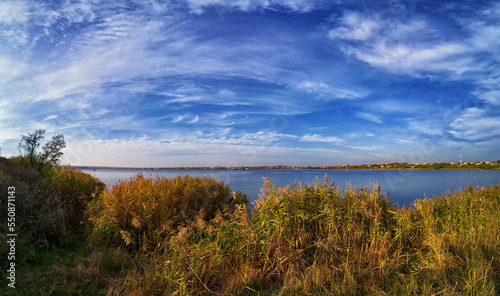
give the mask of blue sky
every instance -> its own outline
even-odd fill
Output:
[[[500,3],[493,1],[410,1],[398,0],[376,1],[236,0],[24,1],[0,2],[0,143],[2,156],[16,154],[20,135],[45,128],[48,137],[62,132],[67,142],[63,162],[74,165],[141,166],[338,165],[369,163],[459,161],[459,154],[465,161],[500,160]]]

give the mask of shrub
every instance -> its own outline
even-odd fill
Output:
[[[104,183],[88,174],[82,172],[78,169],[68,166],[61,167],[50,167],[44,170],[44,179],[55,201],[56,207],[53,211],[58,213],[62,232],[80,232],[84,230],[85,214],[86,209],[89,202],[104,191],[105,185]]]
[[[49,167],[42,173],[31,167],[24,166],[16,162],[17,158],[12,161],[0,157],[0,190],[7,193],[7,187],[15,186],[16,206],[16,231],[32,242],[45,245],[59,242],[63,237],[74,234],[81,235],[84,221],[83,216],[88,201],[104,189],[104,184],[91,176],[83,173],[74,168],[66,167]],[[6,199],[1,199],[0,204],[5,209]],[[3,221],[7,221],[5,216],[6,212],[2,211],[1,216]]]
[[[192,177],[188,175],[169,179],[161,176],[151,180],[140,174],[127,181],[118,182],[110,191],[105,191],[103,195],[94,200],[89,204],[88,211],[89,220],[92,226],[90,237],[91,241],[94,245],[103,245],[123,246],[134,252],[146,253],[157,251],[164,248],[170,237],[179,232],[180,228],[185,227],[197,216],[206,221],[212,219],[217,211],[223,210],[224,206],[244,203],[246,198],[237,193],[232,194],[228,186],[224,185],[224,181],[217,181],[211,178]]]

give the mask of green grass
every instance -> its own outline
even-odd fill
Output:
[[[15,295],[496,295],[500,293],[500,185],[469,188],[455,193],[416,201],[409,207],[396,207],[385,197],[377,183],[366,187],[340,187],[324,178],[311,185],[295,184],[285,187],[278,187],[265,180],[260,199],[251,207],[241,193],[232,193],[224,183],[213,179],[185,176],[169,179],[163,178],[149,179],[138,176],[101,192],[97,183],[75,171],[65,168],[46,173],[38,184],[40,192],[48,190],[65,196],[53,200],[66,205],[65,225],[58,216],[46,215],[67,231],[54,231],[59,243],[38,244],[38,235],[20,241],[18,246],[19,260]],[[7,187],[15,178],[0,169],[0,184]],[[87,232],[78,231],[79,219],[84,219]],[[18,184],[23,194],[37,188]],[[0,261],[4,267],[7,263],[3,253]],[[6,278],[2,277],[0,284],[6,288]],[[26,223],[26,225],[46,225],[42,223]],[[33,217],[37,212],[26,211]]]
[[[86,241],[82,240],[78,241],[67,241],[56,247],[40,247],[24,244],[18,246],[18,252],[26,254],[16,267],[16,289],[7,288],[8,281],[5,276],[0,279],[1,290],[8,292],[4,295],[106,295],[112,278],[119,275],[126,268],[125,263],[129,262],[130,258],[117,256],[109,250],[105,252],[93,252],[89,249]]]

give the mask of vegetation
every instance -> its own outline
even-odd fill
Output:
[[[261,197],[251,208],[242,192],[233,192],[221,181],[209,178],[185,176],[149,179],[140,175],[107,188],[98,180],[74,168],[46,165],[39,171],[16,158],[0,158],[0,191],[7,192],[9,187],[16,186],[16,231],[19,235],[16,247],[17,284],[15,290],[9,290],[9,295],[495,295],[500,294],[500,186],[478,187],[427,199],[415,200],[411,207],[396,207],[386,198],[377,183],[367,187],[340,187],[326,178],[311,185],[295,184],[280,188],[265,179]],[[5,271],[8,265],[6,248],[0,248],[0,264]],[[6,242],[6,223],[0,223],[0,238]],[[4,275],[0,279],[0,292],[7,288],[7,279]],[[7,211],[1,211],[0,221],[7,221]],[[5,208],[5,199],[0,199],[0,207]]]
[[[409,295],[494,295],[498,293],[500,281],[500,220],[496,214],[500,201],[500,187],[470,188],[457,193],[426,200],[416,200],[412,208],[394,208],[376,185],[371,188],[340,188],[326,181],[309,186],[297,185],[279,188],[266,181],[261,199],[257,201],[251,217],[247,213],[247,206],[243,204],[220,211],[209,222],[198,215],[178,228],[177,233],[166,240],[162,250],[149,253],[149,258],[136,261],[136,265],[114,292],[126,295],[162,295],[166,294],[197,295],[251,295],[260,293],[274,295]]]
[[[147,179],[140,174],[130,180],[120,182],[111,189],[98,196],[89,204],[88,211],[91,229],[90,240],[93,245],[101,245],[126,248],[134,253],[146,254],[162,252],[169,240],[183,228],[187,227],[195,218],[207,222],[213,219],[217,212],[226,211],[247,202],[246,197],[239,192],[231,192],[228,186],[212,178],[191,177],[187,175],[171,179],[160,177],[153,179]]]
[[[18,165],[4,158],[0,158],[0,191],[6,193],[9,187],[15,187],[17,202],[15,203],[16,215],[20,217],[16,222],[16,232],[23,233],[23,237],[37,245],[46,245],[59,242],[66,236],[84,232],[84,215],[87,203],[104,189],[105,185],[91,176],[71,167],[53,167],[47,168],[42,172],[38,172],[34,168]],[[0,215],[2,220],[7,222],[7,211],[2,211]],[[0,204],[4,210],[7,206],[7,199],[1,199]],[[5,231],[6,223],[1,223],[0,228]]]
[[[384,164],[366,164],[334,166],[312,166],[302,167],[282,165],[266,166],[239,166],[223,167],[219,166],[215,167],[175,167],[135,168],[122,168],[110,167],[114,169],[153,170],[427,170],[431,169],[460,170],[500,170],[500,161],[483,161],[481,162],[477,162],[447,163],[443,162],[437,163],[418,163],[410,164],[406,162],[399,162]],[[95,167],[79,167],[83,169],[91,169]]]
[[[99,195],[105,187],[103,183],[89,175],[81,172],[77,169],[69,167],[45,167],[42,172],[18,162],[19,158],[7,159],[0,157],[0,191],[7,197],[8,187],[15,187],[15,217],[16,249],[14,262],[9,259],[9,249],[5,246],[0,249],[0,264],[3,270],[7,270],[11,261],[16,263],[16,290],[7,287],[8,281],[6,276],[0,277],[0,291],[10,292],[6,295],[56,295],[95,294],[94,292],[106,286],[105,277],[94,281],[87,267],[84,263],[89,258],[81,255],[88,253],[88,244],[85,239],[85,210],[89,201]],[[0,212],[0,239],[5,242],[9,240],[7,224],[8,219],[7,204],[7,198],[1,198],[0,203],[0,208],[5,209]],[[88,275],[75,273],[78,268]],[[77,293],[84,290],[89,293]]]
[[[22,135],[21,137],[21,141],[18,146],[22,162],[40,171],[47,165],[58,165],[59,159],[63,154],[61,150],[66,147],[64,136],[60,134],[53,136],[51,140],[44,145],[40,151],[38,151],[42,143],[41,143],[45,136],[45,130],[37,130],[33,133],[28,133],[28,136]]]
[[[43,183],[54,192],[83,192],[93,184],[95,191],[90,193],[91,201],[80,204],[65,202],[65,206],[74,205],[71,212],[80,218],[82,205],[87,208],[88,234],[73,231],[73,240],[68,234],[75,222],[67,222],[66,236],[61,236],[59,246],[55,243],[37,244],[24,242],[20,264],[24,271],[19,279],[17,295],[172,295],[384,295],[494,295],[500,292],[500,219],[497,214],[500,204],[500,186],[472,188],[430,199],[416,200],[411,208],[395,208],[382,193],[379,186],[341,188],[325,180],[311,185],[293,184],[287,187],[278,187],[265,180],[261,198],[255,202],[253,211],[249,215],[249,206],[242,193],[232,193],[223,183],[212,179],[184,176],[171,179],[147,179],[140,175],[102,192],[99,183],[90,182],[88,176],[68,168],[55,168],[43,176]]]
[[[500,170],[500,161],[484,161],[482,162],[478,162],[448,163],[443,162],[435,163],[426,163],[410,164],[406,162],[398,162],[386,164],[367,164],[355,165],[337,166],[309,167],[304,169],[328,169],[337,170],[341,169],[358,170],[428,170],[438,170],[442,169],[449,170]]]

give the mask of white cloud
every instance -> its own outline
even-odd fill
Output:
[[[452,43],[443,45],[430,45],[426,46],[411,44],[389,44],[385,42],[377,42],[369,49],[359,49],[354,47],[347,49],[347,53],[355,55],[359,59],[364,61],[377,68],[380,68],[392,72],[417,76],[428,71],[448,71],[460,74],[471,69],[470,66],[474,61],[470,58],[458,56],[468,51],[467,46]]]
[[[411,140],[403,139],[395,139],[395,141],[399,142],[397,143],[406,144],[411,144],[415,143]]]
[[[2,1],[0,4],[0,41],[6,45],[14,48],[18,48],[27,44],[29,39],[27,28],[27,23],[30,19],[29,4],[24,1]]]
[[[419,100],[413,100],[410,107],[406,101],[404,101],[400,98],[399,100],[391,99],[385,99],[375,101],[369,104],[370,108],[378,111],[376,112],[405,114],[406,113],[419,113],[426,112],[430,110],[436,106],[430,104],[426,104],[423,100],[417,101]]]
[[[314,93],[327,100],[330,99],[354,99],[361,98],[367,95],[368,93],[367,91],[359,90],[352,90],[341,88],[335,87],[322,82],[305,81],[297,85],[297,89],[310,93]]]
[[[464,55],[471,51],[468,46],[463,44],[463,40],[457,41],[443,41],[435,42],[434,38],[442,33],[424,19],[412,17],[404,20],[388,19],[376,14],[368,16],[357,12],[346,12],[340,20],[339,26],[331,30],[328,35],[331,39],[351,41],[359,41],[354,44],[347,44],[342,47],[343,51],[369,64],[374,67],[395,73],[413,75],[411,76],[427,75],[427,71],[436,72],[446,71],[458,75],[472,68],[474,60]]]
[[[188,122],[189,123],[191,124],[196,123],[199,121],[199,117],[197,114],[193,119]]]
[[[334,29],[330,30],[328,36],[333,39],[339,38],[340,39],[363,41],[370,39],[381,29],[379,23],[373,19],[366,18],[365,16],[357,12],[347,12],[340,21],[342,25]]]
[[[345,147],[353,149],[358,150],[370,151],[375,149],[372,147],[355,146],[347,146]]]
[[[441,135],[444,133],[444,127],[440,122],[431,120],[421,119],[413,119],[409,122],[408,127],[409,129],[425,134],[434,136]]]
[[[479,99],[483,100],[488,103],[496,106],[500,105],[500,90],[490,90],[492,91],[480,92],[479,91],[474,93]]]
[[[276,142],[285,139],[293,139],[298,137],[299,136],[289,134],[285,134],[274,131],[258,131],[260,132],[252,133],[248,133],[243,135],[241,139],[245,141],[251,141],[248,143],[253,143],[253,141],[258,141],[256,142],[262,144],[266,143],[268,144]]]
[[[300,138],[300,141],[309,142],[320,142],[331,143],[335,145],[340,145],[346,142],[342,139],[334,136],[326,137],[323,136],[318,134],[306,134]]]
[[[380,124],[383,123],[383,120],[382,120],[378,117],[372,114],[367,113],[363,112],[355,112],[355,116],[359,118],[363,119],[376,123]]]
[[[161,95],[170,97],[164,101],[168,104],[177,103],[184,103],[211,104],[223,106],[250,105],[253,104],[246,98],[239,98],[236,93],[228,89],[224,88],[219,90],[214,94],[210,93],[203,89],[190,84],[191,85],[183,86],[179,87],[177,90],[169,92],[155,92],[155,94]]]
[[[297,73],[287,74],[281,62],[297,60],[297,49],[289,46],[289,39],[280,37],[250,39],[234,44],[232,40],[218,39],[204,39],[196,29],[187,28],[190,24],[183,13],[154,5],[148,8],[149,2],[138,2],[134,10],[126,10],[126,4],[89,1],[75,3],[65,2],[55,10],[39,3],[32,10],[30,27],[22,30],[33,35],[30,44],[36,44],[38,39],[53,43],[47,56],[34,55],[31,47],[24,48],[31,58],[31,64],[23,65],[23,59],[11,57],[0,58],[0,82],[16,81],[0,91],[0,95],[12,97],[21,102],[46,101],[57,101],[62,107],[84,106],[87,112],[93,108],[112,110],[108,105],[117,101],[126,104],[128,100],[137,100],[154,91],[163,79],[184,76],[188,82],[191,77],[202,75],[213,78],[239,77],[285,85],[296,85]],[[308,106],[297,106],[287,98],[256,98],[240,97],[231,89],[208,90],[199,86],[193,88],[170,90],[166,101],[187,107],[197,104],[212,104],[227,106],[264,104],[264,109],[257,112],[267,112],[275,106],[281,107],[286,103],[288,109],[296,109],[306,113]],[[322,94],[335,98],[359,98],[363,93],[346,89],[331,87],[317,90]],[[299,11],[309,5],[307,1],[276,1],[268,5],[281,4],[292,9],[296,7]],[[63,31],[75,23],[94,22],[89,25],[83,24],[80,29]],[[133,84],[138,88],[125,94],[124,85]],[[234,2],[215,2],[206,5],[230,5]],[[56,38],[58,34],[66,34],[64,38]],[[136,81],[151,81],[143,84]],[[41,32],[46,29],[48,36]]]
[[[183,116],[179,115],[175,117],[172,122],[175,123],[179,122],[183,120]]]
[[[7,1],[9,0],[0,2],[0,23],[5,25],[18,24],[22,24],[28,21],[29,19],[28,3],[25,1],[18,1],[20,0],[12,1]]]
[[[13,59],[7,56],[0,56],[0,83],[5,85],[9,83],[19,77],[25,74],[26,69],[27,65],[22,61]],[[0,94],[2,92],[0,89]]]
[[[289,10],[300,12],[307,12],[321,5],[321,1],[299,0],[186,0],[192,12],[196,14],[200,14],[204,12],[204,8],[210,6],[223,7],[229,9],[247,11],[252,11],[260,9],[275,9],[273,8],[283,7]]]
[[[44,121],[53,120],[51,119],[55,119],[59,116],[55,115],[50,115],[46,117],[42,120]]]
[[[374,67],[390,73],[404,74],[419,78],[426,77],[433,79],[456,80],[462,80],[471,81],[477,85],[477,90],[472,94],[492,106],[500,106],[500,72],[497,65],[500,61],[500,55],[498,51],[500,44],[500,4],[496,3],[487,6],[473,12],[466,17],[455,18],[456,24],[460,29],[454,28],[458,34],[454,35],[449,34],[449,24],[423,15],[409,14],[404,19],[397,16],[389,18],[380,13],[364,14],[357,12],[347,12],[340,17],[331,19],[335,27],[330,30],[328,37],[339,42],[340,49],[347,54],[367,63]],[[381,111],[392,112],[409,112],[413,109],[399,110],[391,106],[382,106]]]
[[[467,108],[463,115],[453,121],[450,125],[451,130],[449,132],[457,138],[469,140],[485,140],[500,136],[500,116],[488,116],[485,110],[476,108]]]
[[[325,155],[340,154],[338,150],[321,148],[302,148],[281,146],[277,143],[283,139],[294,139],[298,136],[279,133],[272,131],[261,131],[253,133],[246,133],[239,136],[228,137],[226,128],[212,133],[195,132],[187,134],[169,134],[159,139],[154,139],[147,137],[120,139],[68,139],[68,148],[65,152],[63,161],[75,165],[92,165],[135,166],[148,166],[187,165],[202,166],[208,162],[213,166],[236,162],[239,165],[257,165],[260,161],[264,164],[285,156],[291,158],[298,153],[304,155],[321,153]]]
[[[500,14],[500,5],[497,3],[491,7],[486,9],[481,13],[479,17],[469,21],[467,20],[463,20],[463,25],[471,31],[471,43],[475,48],[480,49],[487,51],[491,51],[497,49],[500,44],[500,26],[498,22]]]

